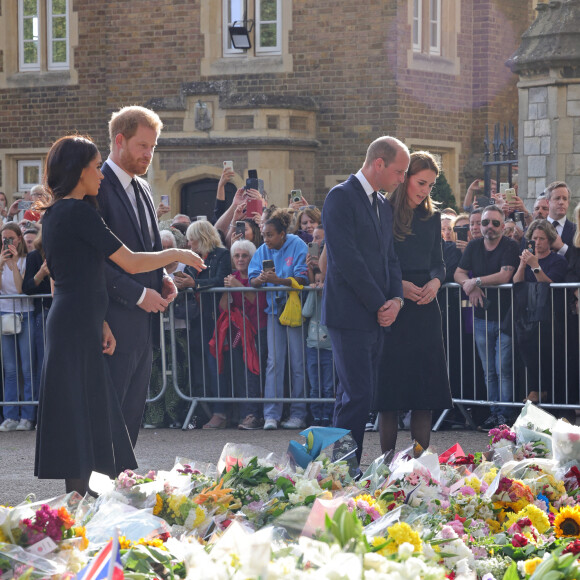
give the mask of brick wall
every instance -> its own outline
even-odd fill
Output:
[[[293,57],[293,72],[201,78],[199,64],[204,54],[204,35],[199,33],[200,3],[187,0],[139,0],[138,10],[133,2],[73,0],[79,23],[79,42],[75,52],[75,65],[79,73],[79,86],[0,90],[0,150],[15,147],[48,147],[55,138],[74,129],[93,136],[105,155],[108,149],[107,122],[112,111],[123,105],[147,103],[151,99],[179,99],[182,84],[200,81],[230,80],[230,94],[243,95],[262,93],[292,97],[312,97],[318,106],[316,136],[320,144],[314,155],[296,151],[289,156],[297,187],[315,192],[316,202],[321,203],[326,193],[324,176],[347,174],[360,168],[368,143],[381,134],[461,143],[460,171],[475,152],[481,152],[484,124],[517,119],[516,77],[502,64],[516,48],[519,36],[528,26],[531,0],[461,0],[461,31],[457,39],[462,71],[459,76],[408,70],[407,64],[410,30],[407,23],[407,1],[294,0],[289,46]],[[222,159],[234,157],[226,151],[188,151],[164,153],[163,169],[171,173],[197,164],[221,166]],[[237,152],[236,169],[241,171],[245,156]],[[171,130],[180,124],[171,120]]]

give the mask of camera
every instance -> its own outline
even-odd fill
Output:
[[[295,189],[297,190],[291,190],[290,194],[290,198],[292,203],[300,203],[302,199],[302,193],[300,189]]]
[[[468,240],[469,225],[465,225],[463,226],[455,226],[454,225],[453,230],[456,234],[457,240],[467,242]]]
[[[516,211],[515,213],[514,211],[514,221],[520,221],[521,225],[522,223],[522,228],[525,228],[525,216],[524,212],[520,211]]]
[[[225,161],[223,161],[223,165],[224,169],[227,168],[233,171],[233,161],[229,160]]]
[[[274,260],[263,260],[262,266],[262,270],[265,271],[271,270],[275,270]]]

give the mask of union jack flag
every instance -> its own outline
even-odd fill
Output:
[[[110,540],[96,555],[86,567],[77,574],[76,580],[124,580],[124,575],[123,566],[121,561],[118,536]]]

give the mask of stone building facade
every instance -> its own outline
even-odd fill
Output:
[[[519,133],[520,137],[519,174],[521,182],[527,185],[527,194],[530,201],[539,195],[550,182],[563,179],[570,187],[573,199],[568,213],[571,217],[574,206],[580,201],[580,0],[565,0],[538,5],[538,17],[523,36],[521,45],[508,62],[513,71],[519,75]]]
[[[534,17],[535,0],[370,0],[247,0],[248,17],[255,21],[248,52],[234,51],[228,41],[227,24],[240,16],[242,0],[139,0],[133,3],[116,0],[0,0],[0,189],[10,194],[25,190],[40,172],[48,148],[56,138],[73,130],[93,136],[105,157],[108,150],[107,123],[112,111],[126,104],[142,104],[157,110],[165,125],[148,178],[157,196],[168,193],[175,212],[186,206],[194,216],[203,187],[214,189],[225,159],[233,160],[237,185],[244,183],[248,168],[257,168],[273,203],[286,204],[290,189],[300,188],[309,201],[321,205],[328,189],[361,166],[368,143],[381,134],[394,134],[415,149],[426,148],[438,154],[456,197],[462,196],[467,183],[480,176],[485,125],[516,120],[518,113],[516,78],[504,65]]]

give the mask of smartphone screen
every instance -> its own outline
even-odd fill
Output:
[[[528,240],[526,243],[526,249],[532,253],[535,254],[535,240]]]
[[[161,201],[164,205],[169,206],[169,196],[167,195],[162,195],[161,197]]]

